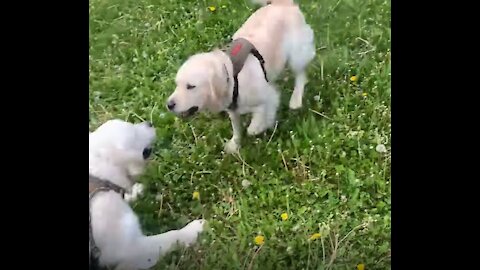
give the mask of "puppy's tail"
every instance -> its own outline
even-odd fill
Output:
[[[253,2],[251,3],[257,4],[263,6],[270,5],[293,5],[295,4],[294,0],[250,0]]]

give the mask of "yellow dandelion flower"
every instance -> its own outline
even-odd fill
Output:
[[[350,81],[355,82],[358,80],[358,76],[354,75],[355,76],[351,76]]]
[[[309,240],[313,240],[312,241],[320,238],[321,236],[321,234],[319,233],[314,233],[314,234],[310,236]]]
[[[216,9],[216,7],[214,6],[209,6],[208,9],[212,12],[214,12]]]
[[[254,239],[255,244],[258,245],[263,245],[265,240],[264,236],[261,235],[257,235]]]
[[[281,216],[282,220],[285,221],[288,219],[288,214],[286,213],[282,213]]]
[[[195,191],[194,193],[193,191],[192,198],[195,199],[199,200],[200,198],[200,193],[197,191]]]
[[[362,95],[364,97],[366,97],[368,94],[369,93],[363,92]]]
[[[357,266],[357,270],[364,270],[365,269],[365,265],[363,264],[358,264]]]

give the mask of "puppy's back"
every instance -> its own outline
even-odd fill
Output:
[[[303,15],[297,5],[283,5],[268,5],[259,9],[249,17],[233,36],[233,39],[244,38],[250,41],[262,55],[266,62],[265,66],[269,73],[278,73],[283,69],[286,62],[285,42],[292,33],[297,31],[298,27],[306,23],[305,22]]]

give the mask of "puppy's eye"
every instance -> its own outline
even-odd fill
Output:
[[[196,87],[196,86],[188,84],[187,85],[187,89],[190,90]]]

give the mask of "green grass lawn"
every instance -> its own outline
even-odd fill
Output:
[[[201,217],[208,219],[209,227],[194,247],[173,252],[162,260],[156,269],[354,269],[363,263],[366,269],[390,269],[391,192],[390,173],[391,96],[390,29],[390,2],[382,0],[347,0],[297,1],[315,33],[317,55],[309,69],[309,82],[306,86],[303,109],[296,111],[288,110],[288,101],[293,88],[293,78],[288,71],[278,81],[282,96],[276,129],[256,138],[244,136],[240,156],[226,155],[223,151],[224,142],[231,137],[231,123],[226,115],[202,114],[190,120],[178,119],[166,111],[165,100],[173,90],[176,71],[189,55],[225,45],[236,30],[256,8],[246,0],[90,0],[89,57],[90,128],[94,129],[107,119],[118,118],[133,121],[149,120],[156,126],[158,137],[153,160],[140,181],[146,184],[145,196],[133,204],[146,234],[155,234],[182,227],[189,221]],[[259,249],[253,240],[258,235],[264,236],[264,245]],[[195,191],[200,193],[199,201],[191,197]],[[314,233],[320,233],[320,238],[309,240]],[[282,220],[281,213],[288,213],[288,220]],[[208,6],[216,6],[215,12],[209,11]]]

